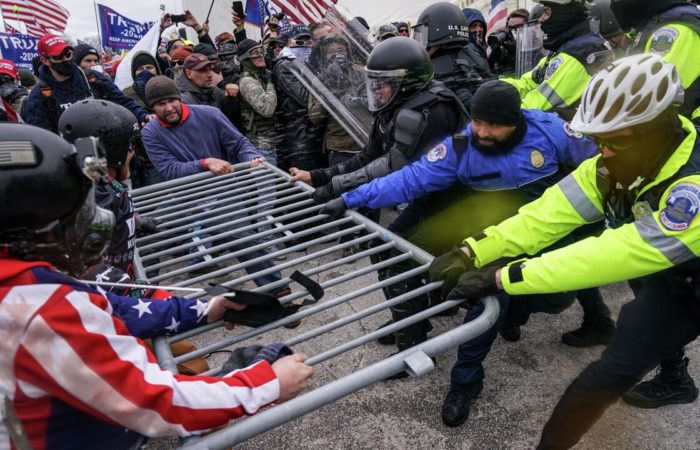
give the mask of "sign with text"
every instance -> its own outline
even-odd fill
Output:
[[[0,33],[0,51],[2,58],[12,60],[18,68],[24,69],[32,71],[32,59],[38,54],[37,49],[38,38],[32,36],[20,34],[16,34]]]
[[[102,46],[114,49],[119,49],[130,50],[148,31],[151,27],[153,23],[140,23],[127,18],[108,7],[98,4],[98,11],[100,26]]]

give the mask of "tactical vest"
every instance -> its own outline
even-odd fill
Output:
[[[464,50],[460,49],[458,52],[451,53],[440,56],[432,60],[434,71],[434,79],[443,83],[446,87],[454,92],[468,111],[470,109],[472,96],[485,80],[482,77],[473,66]]]
[[[410,143],[399,143],[395,137],[397,114],[403,109],[408,109],[419,112],[423,115],[423,119],[414,134],[421,137],[429,122],[430,108],[441,101],[452,104],[456,110],[460,111],[463,119],[457,129],[461,129],[467,122],[470,116],[466,108],[459,97],[452,91],[439,82],[433,81],[428,85],[428,89],[423,90],[410,98],[393,111],[391,118],[387,124],[385,115],[379,115],[372,125],[370,142],[379,143],[380,145],[369,146],[379,151],[373,159],[387,153],[394,145],[408,160],[412,160],[418,143],[418,138]]]
[[[255,139],[260,136],[269,137],[274,131],[276,134],[275,125],[276,121],[274,115],[269,118],[264,117],[257,113],[247,101],[241,96],[240,98],[241,118],[246,137]],[[264,89],[265,85],[259,75],[245,70],[241,75],[240,80],[246,77],[250,77],[261,83]]]
[[[700,35],[700,10],[694,6],[689,4],[674,7],[662,13],[651,18],[633,44],[628,50],[628,54],[634,54],[642,52],[648,41],[655,32],[666,25],[679,24],[684,25],[690,28]],[[700,77],[691,83],[685,91],[685,97],[680,109],[680,113],[690,118],[694,110],[700,106]],[[694,55],[687,55],[690,59],[698,54]],[[696,49],[696,53],[700,53],[700,49]]]

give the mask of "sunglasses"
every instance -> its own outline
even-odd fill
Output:
[[[309,46],[312,44],[312,41],[309,39],[305,40],[295,40],[293,41],[295,45],[300,47]]]
[[[268,47],[272,49],[275,49],[282,48],[285,46],[282,44],[277,42],[273,42],[269,44],[268,43]]]
[[[73,51],[69,49],[61,53],[60,55],[56,56],[49,56],[49,59],[54,62],[60,62],[64,61],[68,59],[72,59],[73,55]]]
[[[180,66],[184,66],[184,60],[175,60],[171,62],[174,64],[172,65]]]

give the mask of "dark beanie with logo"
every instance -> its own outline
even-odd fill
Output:
[[[472,98],[471,107],[471,115],[473,119],[481,120],[499,125],[514,126],[520,122],[521,118],[521,100],[517,89],[510,84],[506,82],[498,80],[492,80],[484,83],[479,87]]]

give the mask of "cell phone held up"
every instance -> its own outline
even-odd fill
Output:
[[[243,3],[242,1],[233,1],[232,4],[232,9],[235,14],[241,19],[245,18],[245,14],[244,10]]]
[[[170,16],[173,23],[181,23],[186,21],[186,15],[184,14],[178,14],[176,15],[174,14]]]

